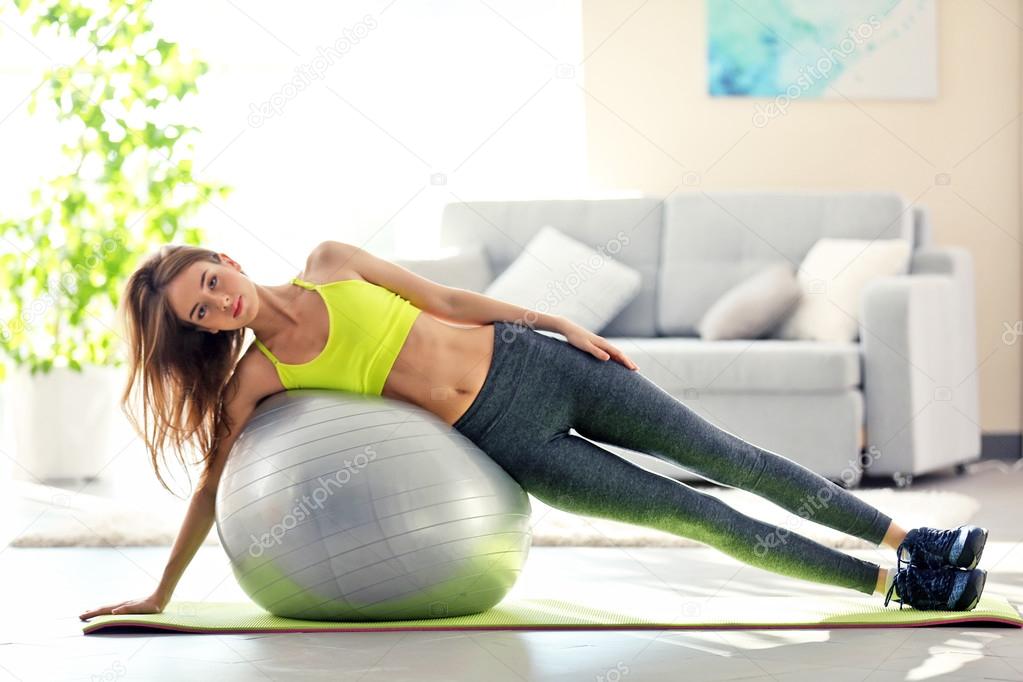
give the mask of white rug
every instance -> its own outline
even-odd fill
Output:
[[[185,503],[170,499],[158,507],[146,507],[81,493],[74,495],[62,489],[18,481],[8,481],[7,503],[15,502],[22,516],[5,526],[1,541],[15,547],[52,547],[169,546],[173,544],[184,515]],[[568,513],[551,507],[531,496],[534,546],[615,546],[698,547],[701,543],[650,528]],[[956,492],[882,489],[857,490],[852,493],[890,516],[906,528],[922,526],[949,528],[968,522],[979,509],[980,503],[972,497]],[[809,521],[746,491],[701,485],[700,490],[716,496],[741,512],[830,546],[840,548],[870,548],[869,543]],[[214,527],[203,544],[219,546],[219,538]]]

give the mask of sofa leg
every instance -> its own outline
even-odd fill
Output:
[[[913,474],[896,472],[892,476],[892,480],[897,488],[905,488],[910,486],[913,480]]]

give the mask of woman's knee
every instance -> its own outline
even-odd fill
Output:
[[[656,506],[663,503],[672,486],[678,483],[636,465],[579,436],[565,434],[554,439],[524,467],[516,473],[527,491],[549,506],[570,512],[615,519],[635,523],[648,519],[654,514]]]

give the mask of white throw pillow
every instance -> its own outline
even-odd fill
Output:
[[[776,326],[794,310],[802,294],[792,265],[785,262],[766,266],[738,283],[723,294],[703,315],[696,327],[702,340],[758,339]]]
[[[519,255],[484,292],[487,296],[542,313],[562,316],[597,334],[638,294],[641,284],[641,276],[639,272],[614,260],[612,254],[598,252],[547,224],[537,232]]]
[[[395,259],[392,261],[416,274],[446,286],[480,292],[491,282],[493,276],[489,261],[482,245],[459,247],[449,247],[438,252],[429,258],[405,259]]]
[[[783,321],[772,336],[783,339],[800,339],[826,341],[855,341],[858,337],[859,310],[862,291],[869,280],[875,277],[907,273],[910,254],[910,243],[903,239],[887,239],[869,240],[825,238],[817,241],[808,252],[799,267],[798,276],[803,295],[792,315]]]

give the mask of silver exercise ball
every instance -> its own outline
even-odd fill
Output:
[[[261,402],[233,445],[217,490],[215,519],[219,536],[241,587],[257,605],[277,616],[312,620],[371,621],[451,617],[483,612],[501,601],[517,580],[531,545],[530,503],[524,490],[496,463],[470,441],[432,413],[405,402],[332,390],[301,389],[278,392]]]

